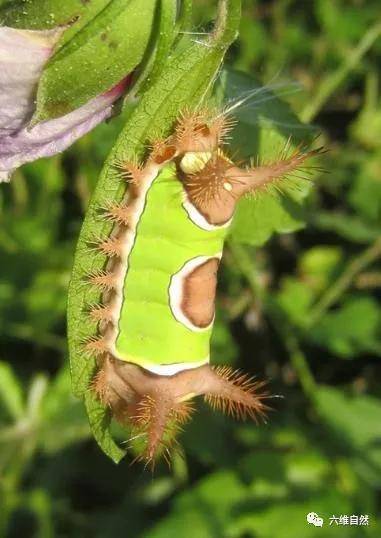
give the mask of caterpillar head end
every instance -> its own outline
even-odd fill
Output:
[[[224,114],[214,114],[209,110],[201,110],[197,112],[184,110],[176,126],[174,139],[176,146],[180,153],[213,151],[220,146],[224,142],[236,123],[234,119]]]
[[[268,190],[280,191],[295,178],[307,180],[312,170],[318,167],[307,166],[306,161],[310,158],[324,152],[323,148],[308,150],[301,146],[291,149],[289,140],[278,158],[272,162],[259,164],[254,167],[238,167],[226,156],[222,150],[190,152],[186,153],[178,165],[179,174],[182,181],[189,200],[206,219],[210,223],[216,225],[226,224],[233,215],[235,208],[239,199],[246,195]]]
[[[171,453],[178,445],[176,438],[182,427],[191,417],[194,410],[193,402],[195,397],[203,395],[205,400],[214,409],[222,411],[237,418],[244,418],[248,416],[256,421],[264,417],[269,407],[263,402],[269,395],[264,389],[264,383],[255,381],[247,376],[228,367],[219,367],[213,368],[208,365],[182,371],[172,376],[162,376],[154,374],[134,364],[109,358],[104,361],[93,382],[93,388],[101,401],[110,408],[116,420],[131,428],[131,439],[140,438],[143,446],[142,453],[137,457],[153,467],[157,458],[161,455],[169,462]]]

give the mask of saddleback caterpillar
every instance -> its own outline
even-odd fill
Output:
[[[275,161],[254,166],[238,166],[228,154],[227,136],[235,123],[226,114],[201,110],[183,113],[175,123],[170,137],[152,143],[143,160],[119,159],[113,164],[125,186],[125,192],[122,200],[108,202],[106,206],[98,208],[100,217],[112,222],[111,233],[88,242],[89,256],[95,251],[103,253],[106,260],[103,269],[87,275],[87,285],[98,288],[102,294],[100,304],[88,305],[88,314],[96,328],[94,335],[83,342],[83,353],[96,360],[97,367],[89,388],[118,422],[129,427],[133,436],[143,439],[142,459],[153,463],[158,455],[168,453],[181,426],[192,415],[195,397],[202,396],[213,407],[238,417],[250,416],[255,420],[265,414],[267,393],[262,383],[228,367],[214,367],[209,365],[209,348],[214,319],[214,309],[217,275],[225,239],[232,221],[237,203],[241,197],[273,187],[281,187],[285,179],[295,173],[303,174],[306,159],[320,151],[287,145]]]

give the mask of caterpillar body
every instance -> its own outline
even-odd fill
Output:
[[[202,396],[215,408],[219,408],[239,417],[250,416],[255,419],[265,413],[267,394],[261,383],[227,367],[213,367],[209,365],[209,345],[214,319],[214,307],[218,266],[237,202],[243,195],[264,189],[303,167],[305,160],[320,150],[286,149],[277,161],[252,167],[238,167],[226,153],[226,138],[234,123],[227,115],[203,110],[183,113],[175,124],[172,135],[153,144],[144,162],[122,161],[115,163],[126,182],[126,191],[122,202],[107,204],[102,215],[113,223],[112,234],[97,241],[95,248],[107,256],[108,260],[104,270],[89,275],[87,283],[102,290],[102,304],[92,305],[89,316],[97,323],[97,333],[83,344],[84,352],[96,358],[98,367],[90,387],[101,402],[110,409],[116,420],[131,427],[145,441],[141,457],[153,463],[157,455],[170,449],[180,425],[190,418],[195,397]]]

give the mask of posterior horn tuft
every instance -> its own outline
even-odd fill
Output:
[[[270,409],[263,401],[269,397],[268,391],[264,390],[265,382],[256,380],[243,373],[228,366],[218,366],[214,368],[211,368],[212,378],[205,393],[205,400],[215,409],[220,410],[234,417],[244,419],[249,416],[256,421],[260,418],[264,418],[266,411]]]

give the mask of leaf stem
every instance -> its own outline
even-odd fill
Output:
[[[300,346],[297,338],[290,328],[285,326],[281,323],[277,323],[275,327],[283,339],[283,342],[288,352],[291,364],[296,372],[304,393],[313,401],[317,388],[317,384],[308,363],[307,359]]]
[[[193,4],[192,0],[183,0],[180,4],[180,10],[178,20],[177,22],[179,30],[183,32],[191,30],[192,26],[192,22]]]
[[[241,0],[220,0],[218,7],[218,12],[215,25],[214,34],[214,43],[220,44],[223,48],[227,46],[236,39],[241,18]]]
[[[324,294],[311,310],[310,315],[306,323],[307,328],[311,327],[319,321],[325,313],[340,297],[349,287],[358,274],[381,256],[381,238],[379,238],[370,246],[351,262],[340,276]]]
[[[315,95],[305,107],[300,116],[302,121],[308,123],[314,119],[330,96],[336,91],[354,67],[360,62],[364,55],[368,52],[375,42],[381,35],[381,23],[379,20],[376,24],[370,27],[358,44],[346,57],[342,64],[332,73],[323,79]]]

